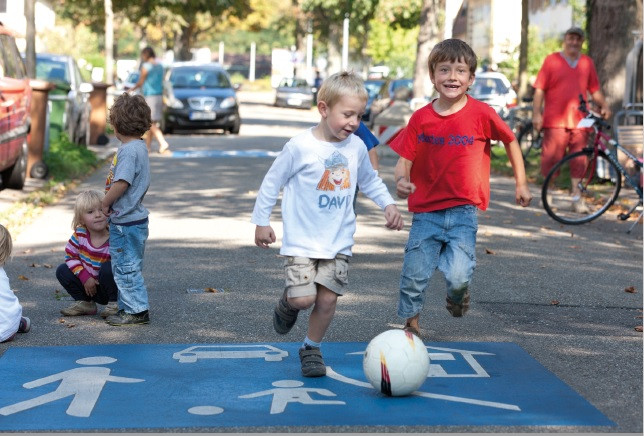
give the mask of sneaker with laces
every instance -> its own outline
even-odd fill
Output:
[[[19,325],[18,332],[22,333],[26,333],[30,331],[31,323],[30,319],[27,317],[21,317],[21,319]]]
[[[115,301],[111,301],[106,305],[104,309],[100,312],[100,316],[105,319],[106,318],[110,316],[115,315],[118,311],[118,303]]]
[[[582,198],[577,198],[579,199],[573,199],[572,202],[572,210],[577,213],[582,214],[589,214],[590,210],[588,206]]]
[[[94,315],[97,313],[97,307],[95,302],[91,301],[86,301],[78,300],[71,306],[67,308],[60,310],[60,313],[65,316],[71,316]]]
[[[320,377],[326,375],[326,367],[319,347],[314,347],[307,345],[299,350],[299,355],[301,363],[301,369],[303,377]]]
[[[149,315],[147,310],[136,314],[130,314],[121,309],[117,313],[106,318],[106,322],[111,325],[116,326],[136,325],[141,324],[149,324]]]
[[[470,296],[469,291],[466,290],[460,303],[456,303],[449,297],[445,298],[447,303],[446,308],[450,314],[454,317],[461,317],[469,310],[470,302]]]

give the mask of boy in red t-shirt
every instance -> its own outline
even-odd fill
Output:
[[[415,112],[404,130],[390,146],[400,157],[395,169],[396,190],[399,198],[408,198],[409,211],[415,213],[406,247],[400,282],[399,316],[406,319],[405,329],[420,336],[418,320],[425,298],[425,290],[436,267],[444,274],[447,284],[447,310],[455,317],[461,317],[469,308],[469,285],[476,264],[475,251],[476,234],[478,226],[476,208],[486,210],[489,202],[490,154],[490,140],[499,140],[503,142],[515,175],[517,203],[524,207],[528,206],[532,198],[527,185],[520,147],[512,132],[491,107],[468,96],[466,92],[473,81],[477,64],[476,55],[466,43],[457,39],[448,39],[434,46],[428,60],[430,78],[440,96],[433,102]]]

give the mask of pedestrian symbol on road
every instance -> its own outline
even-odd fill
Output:
[[[61,380],[58,388],[54,391],[35,398],[0,408],[0,415],[9,415],[72,396],[72,400],[66,411],[68,415],[79,417],[89,417],[100,395],[103,388],[107,382],[130,383],[144,382],[143,379],[110,376],[111,369],[100,366],[83,366],[24,383],[23,388],[31,389]],[[105,365],[113,363],[118,360],[104,355],[75,360],[78,365]]]
[[[295,380],[278,380],[271,384],[276,388],[259,392],[239,396],[239,398],[245,399],[261,397],[262,396],[273,395],[270,414],[276,414],[284,412],[288,403],[298,403],[308,405],[345,405],[345,401],[329,400],[316,400],[312,398],[310,394],[316,394],[328,397],[337,396],[328,389],[312,388],[308,388],[302,387],[305,383]]]

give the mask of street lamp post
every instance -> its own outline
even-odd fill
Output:
[[[341,69],[344,71],[348,69],[348,53],[349,31],[349,13],[345,13],[345,16],[343,24],[343,33],[342,54],[342,58]]]

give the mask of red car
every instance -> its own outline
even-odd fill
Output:
[[[2,188],[23,189],[26,178],[28,151],[28,135],[30,128],[30,110],[32,91],[25,67],[15,42],[13,34],[0,23],[0,174],[2,182]]]

